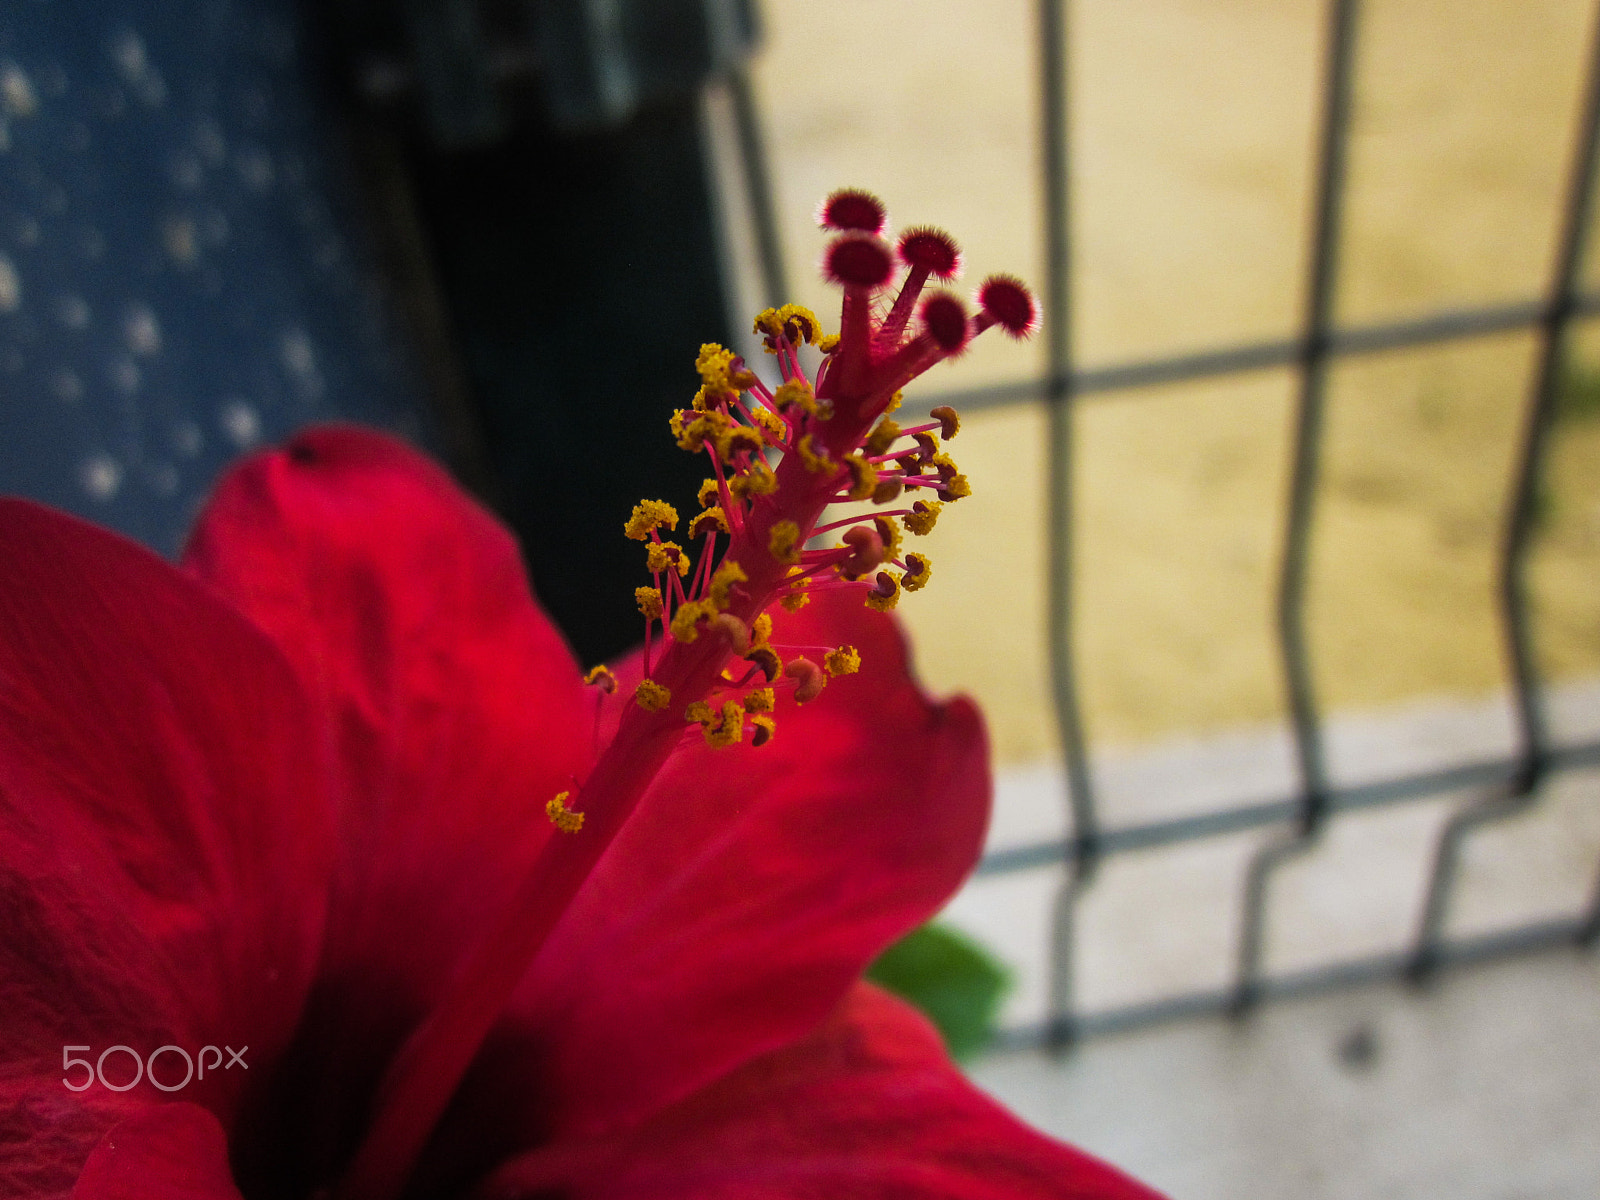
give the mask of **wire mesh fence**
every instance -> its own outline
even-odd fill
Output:
[[[1036,12],[1046,357],[1044,377],[941,394],[938,400],[981,410],[1044,402],[1048,412],[1049,628],[1052,698],[1066,775],[1067,835],[991,851],[979,868],[980,879],[996,880],[1045,867],[1062,869],[1050,916],[1047,1017],[1005,1031],[1009,1043],[1064,1045],[1081,1036],[1199,1012],[1224,1010],[1241,1015],[1266,998],[1389,976],[1424,980],[1445,964],[1563,943],[1592,946],[1600,932],[1600,881],[1580,914],[1465,936],[1448,933],[1463,852],[1478,831],[1536,808],[1556,778],[1600,765],[1600,738],[1557,736],[1548,718],[1549,690],[1537,666],[1528,576],[1553,430],[1577,321],[1600,312],[1600,296],[1582,290],[1600,130],[1600,23],[1596,23],[1575,105],[1578,111],[1544,295],[1477,307],[1453,307],[1383,322],[1341,323],[1336,316],[1362,21],[1359,0],[1329,0],[1322,27],[1312,195],[1298,335],[1084,368],[1074,354],[1073,117],[1068,105],[1072,39],[1065,0],[1039,0]],[[1100,802],[1074,652],[1074,591],[1080,514],[1078,425],[1084,403],[1128,404],[1131,390],[1288,369],[1294,376],[1292,448],[1278,535],[1274,646],[1283,682],[1293,784],[1274,798],[1186,806],[1181,813],[1130,822],[1109,820]],[[1525,397],[1506,397],[1522,409],[1514,463],[1503,495],[1494,584],[1512,734],[1506,753],[1457,751],[1443,762],[1351,781],[1328,767],[1329,728],[1307,635],[1308,573],[1324,459],[1330,371],[1342,362],[1404,349],[1467,343],[1518,332],[1534,340],[1533,368]],[[1074,984],[1078,916],[1107,862],[1133,852],[1223,839],[1251,830],[1267,835],[1248,852],[1238,885],[1240,912],[1230,984],[1087,1009]],[[1407,949],[1285,972],[1267,970],[1262,949],[1276,882],[1287,866],[1323,844],[1339,820],[1366,810],[1444,800],[1452,805],[1431,847],[1421,912]],[[781,247],[756,106],[743,77],[731,82],[746,194],[767,293],[783,292]]]

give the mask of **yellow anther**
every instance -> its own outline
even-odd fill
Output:
[[[754,319],[752,332],[775,338],[782,336],[783,330],[783,321],[778,309],[770,307],[759,312]]]
[[[615,676],[606,665],[600,664],[591,669],[584,678],[587,685],[599,687],[606,694],[613,694],[618,684]]]
[[[824,667],[829,676],[836,676],[854,674],[860,670],[860,654],[852,645],[843,645],[825,654]]]
[[[571,792],[562,792],[546,803],[545,810],[548,818],[558,831],[569,834],[578,832],[584,824],[585,814],[568,809],[565,804]]]
[[[899,409],[903,402],[903,391],[896,391],[891,397],[885,409],[885,413],[891,413]]]
[[[742,740],[744,716],[744,711],[739,701],[729,700],[722,705],[721,712],[708,723],[702,723],[703,734],[708,745],[715,747],[722,747],[736,744]]]
[[[751,625],[752,647],[759,649],[767,646],[770,640],[773,622],[769,613],[760,613]]]
[[[688,527],[688,537],[697,538],[714,531],[729,532],[729,525],[725,514],[720,506],[711,506],[696,516]]]
[[[665,709],[671,700],[671,693],[669,689],[649,679],[643,679],[636,688],[634,698],[639,707],[647,711],[655,712]]]
[[[810,601],[810,597],[805,589],[809,587],[810,577],[793,578],[802,568],[792,566],[789,574],[791,578],[787,581],[792,590],[782,596],[780,602],[785,609],[791,613],[796,612]]]
[[[743,700],[743,706],[745,711],[752,714],[773,712],[775,705],[775,695],[773,689],[769,687],[756,689],[747,694]]]
[[[644,541],[655,528],[665,527],[670,530],[676,529],[679,519],[676,510],[670,505],[661,501],[644,500],[635,505],[631,516],[625,527],[625,534],[630,539]]]
[[[753,727],[751,743],[755,748],[765,745],[775,734],[775,721],[771,716],[763,715],[757,715],[749,718]]]
[[[917,501],[913,506],[913,511],[903,519],[907,530],[915,535],[926,535],[933,530],[942,507],[940,501]]]
[[[971,486],[964,474],[956,473],[944,480],[943,486],[939,490],[941,495],[952,501],[970,496],[972,492]]]
[[[774,400],[780,412],[797,404],[807,415],[818,416],[821,410],[810,384],[799,378],[782,383],[774,392]]]
[[[730,461],[733,455],[741,451],[758,455],[765,447],[766,443],[761,431],[755,427],[741,424],[733,424],[716,443],[718,452],[724,462]]]
[[[880,479],[872,498],[874,504],[883,505],[891,502],[899,497],[904,485],[899,478]]]
[[[683,643],[693,643],[698,636],[697,626],[699,621],[715,615],[715,608],[707,601],[689,601],[679,605],[670,623],[670,630],[674,638]]]
[[[878,479],[876,468],[860,454],[853,453],[846,456],[843,461],[851,476],[852,484],[847,496],[851,500],[858,501],[867,500],[874,494]]]
[[[880,612],[886,612],[896,607],[900,596],[901,588],[900,580],[890,572],[879,572],[877,576],[877,585],[867,593],[866,606]]]
[[[896,422],[886,416],[875,427],[864,442],[864,448],[867,454],[877,456],[886,453],[895,440],[900,436],[901,428]]]
[[[669,425],[674,439],[681,442],[685,431],[685,422],[690,418],[690,410],[676,409],[669,419]]]
[[[748,582],[749,577],[736,561],[724,560],[714,571],[710,582],[709,593],[710,600],[716,611],[720,612],[729,607],[729,598],[731,590],[738,584]]]
[[[706,508],[718,503],[720,496],[718,480],[708,478],[704,480],[697,494],[697,499],[702,508]]]
[[[941,435],[945,441],[951,440],[959,433],[960,423],[959,415],[952,407],[942,405],[934,408],[930,412],[930,416],[941,422]]]
[[[807,433],[800,439],[797,448],[803,463],[808,471],[818,474],[830,474],[837,468],[825,447],[815,447],[813,435]]]
[[[749,496],[771,494],[777,491],[778,485],[775,473],[763,458],[755,457],[749,463],[742,474],[735,476],[729,483],[730,490],[736,498],[743,499]]]
[[[729,393],[712,389],[707,386],[703,385],[697,391],[691,401],[691,409],[696,412],[703,413],[717,410],[722,403],[728,398]]]
[[[764,334],[771,338],[785,337],[792,343],[813,342],[822,336],[820,324],[812,311],[798,304],[786,304],[779,308],[767,308],[757,315],[754,321],[753,332]]]
[[[910,552],[905,555],[906,569],[901,580],[905,590],[909,592],[916,592],[926,585],[931,576],[931,562],[926,555],[916,552]]]
[[[669,541],[663,542],[652,542],[647,545],[647,569],[654,574],[675,569],[681,577],[686,576],[690,567],[690,558],[677,543]]]
[[[783,323],[784,333],[793,341],[798,340],[813,344],[822,334],[821,326],[812,310],[797,304],[786,304],[778,311]]]
[[[740,701],[726,700],[719,710],[714,710],[706,701],[695,701],[685,708],[685,719],[700,723],[705,741],[713,747],[733,745],[741,740],[745,713]]]
[[[892,559],[899,557],[902,541],[900,530],[895,518],[891,516],[876,516],[874,520],[874,525],[885,548],[885,558]]]
[[[768,646],[759,646],[751,649],[744,657],[746,661],[750,662],[760,668],[768,682],[775,680],[778,676],[782,668],[782,663],[777,654]]]
[[[717,411],[695,414],[693,419],[682,424],[677,441],[680,448],[692,452],[699,452],[708,440],[715,444],[721,439],[731,425],[731,420],[725,413]]]
[[[826,355],[832,353],[838,346],[840,339],[840,334],[827,334],[817,339],[815,343],[817,349]]]
[[[769,533],[769,551],[777,562],[796,564],[800,562],[800,530],[798,524],[792,520],[785,519],[774,522]]]
[[[635,591],[636,602],[640,612],[648,620],[658,619],[662,616],[664,609],[662,594],[656,587],[637,587]]]
[[[918,445],[918,452],[922,460],[927,461],[931,460],[936,461],[941,456],[938,436],[930,431],[914,434],[914,439]]]
[[[709,390],[725,392],[733,390],[730,378],[736,356],[733,352],[716,343],[708,343],[702,345],[696,360],[696,367],[704,383]]]
[[[751,415],[755,421],[768,436],[775,441],[782,439],[786,429],[784,422],[774,413],[763,406],[754,406],[751,410]]]

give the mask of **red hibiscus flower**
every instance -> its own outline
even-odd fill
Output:
[[[199,521],[181,572],[115,536],[24,501],[0,503],[0,1193],[113,1198],[424,1197],[1152,1197],[1113,1169],[1032,1133],[964,1082],[919,1014],[858,978],[882,947],[935,911],[975,863],[988,811],[987,754],[979,715],[965,700],[932,703],[916,688],[886,606],[927,579],[926,559],[900,551],[893,515],[924,525],[966,486],[929,431],[883,423],[899,385],[991,324],[1026,330],[1032,301],[1010,280],[988,285],[977,317],[946,296],[923,301],[916,334],[906,333],[925,278],[954,271],[953,244],[925,230],[900,239],[907,277],[897,303],[876,304],[891,258],[853,192],[835,200],[832,272],[845,287],[844,329],[814,380],[801,373],[799,346],[820,336],[814,316],[790,307],[759,318],[786,382],[770,392],[720,347],[701,351],[702,390],[673,427],[714,469],[690,534],[705,542],[698,561],[659,534],[677,519],[664,505],[641,505],[630,525],[656,576],[639,598],[655,643],[628,663],[584,677],[528,592],[514,542],[435,467],[394,441],[349,428],[316,430],[233,471]],[[890,503],[920,487],[930,499],[853,523],[836,550],[804,550],[824,506],[846,494]]]

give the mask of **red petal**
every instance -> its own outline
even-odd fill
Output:
[[[867,985],[858,985],[824,1026],[805,1039],[753,1062],[632,1132],[555,1145],[504,1165],[481,1194],[496,1200],[558,1194],[581,1200],[728,1200],[830,1197],[890,1197],[911,1200],[1161,1200],[1158,1194],[1098,1160],[1033,1132],[967,1083],[946,1059],[934,1030],[909,1006]]]
[[[967,875],[979,853],[988,812],[989,782],[985,737],[977,711],[964,699],[936,705],[922,695],[909,675],[903,644],[892,621],[863,607],[857,593],[822,595],[796,617],[781,614],[774,643],[858,646],[864,663],[860,674],[832,680],[820,697],[801,709],[780,698],[775,739],[763,748],[710,749],[693,736],[669,763],[558,928],[519,997],[517,1028],[541,1043],[545,1073],[531,1092],[560,1097],[560,1108],[539,1118],[565,1131],[636,1118],[814,1027],[882,947],[935,911]]]
[[[93,1151],[72,1193],[73,1200],[241,1200],[230,1173],[225,1135],[219,1123],[205,1110],[189,1103],[175,1103],[148,1110],[113,1126]]]
[[[93,1141],[131,1105],[167,1099],[146,1080],[122,1097],[96,1084],[80,1094],[63,1087],[63,1047],[93,1062],[108,1047],[123,1045],[142,1058],[170,1043],[194,1055],[205,1045],[250,1046],[249,1063],[260,1064],[282,1051],[302,1008],[320,943],[333,844],[325,748],[308,719],[306,699],[275,647],[237,613],[145,550],[72,518],[20,501],[0,501],[0,817],[0,1063],[0,1189],[19,1175],[70,1184]],[[228,1118],[248,1077],[239,1068],[190,1083],[184,1094]],[[120,1083],[132,1057],[118,1050],[105,1068]]]
[[[513,883],[551,832],[543,805],[584,769],[590,750],[594,694],[586,695],[570,651],[532,600],[517,547],[508,533],[433,464],[397,441],[355,428],[335,427],[306,432],[285,448],[250,459],[223,482],[192,537],[185,565],[220,588],[279,643],[325,708],[338,738],[344,799],[337,904],[330,930],[323,993],[302,1054],[324,1114],[297,1100],[298,1111],[319,1135],[366,1102],[366,1089],[414,1020],[433,1003],[463,949],[499,911]]]

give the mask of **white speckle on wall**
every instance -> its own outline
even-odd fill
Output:
[[[8,258],[0,256],[0,312],[15,312],[20,308],[22,300],[22,290],[20,277],[14,266]]]
[[[133,29],[124,29],[113,35],[108,51],[131,92],[147,107],[158,107],[166,101],[167,90],[163,77],[149,60],[143,39]]]
[[[67,294],[58,298],[54,307],[56,319],[65,328],[73,330],[82,330],[88,327],[92,318],[90,307],[82,297],[74,294]]]
[[[183,458],[193,458],[199,455],[204,446],[204,435],[198,423],[186,418],[175,422],[170,431],[170,442],[174,453]]]
[[[109,49],[111,56],[125,79],[131,82],[143,76],[149,66],[143,41],[133,29],[123,29],[113,35]]]
[[[22,118],[31,117],[37,111],[38,105],[37,95],[30,79],[20,66],[10,61],[0,62],[0,107],[7,115]]]
[[[107,366],[107,379],[118,392],[130,396],[137,392],[142,381],[142,375],[138,366],[127,356],[116,356]]]
[[[82,399],[85,387],[77,373],[69,369],[63,369],[55,373],[51,380],[51,393],[63,404],[76,404]]]
[[[192,139],[195,150],[208,168],[214,169],[222,165],[227,156],[227,144],[220,124],[214,118],[204,117],[196,123]]]
[[[205,169],[200,157],[194,150],[184,149],[173,154],[169,164],[169,174],[174,186],[183,191],[196,191],[204,184]]]
[[[240,449],[248,449],[259,441],[261,434],[261,421],[256,409],[248,402],[239,398],[231,398],[222,404],[218,412],[218,422],[223,433]]]
[[[273,163],[269,154],[259,147],[246,147],[237,153],[234,161],[235,169],[242,183],[251,191],[260,192],[264,191],[272,185],[275,173]]]
[[[281,345],[281,357],[284,368],[292,377],[303,377],[316,372],[315,350],[310,338],[303,330],[293,329],[284,334]]]
[[[123,468],[107,454],[96,454],[85,460],[80,466],[79,475],[80,482],[86,494],[96,501],[109,501],[114,498],[120,489],[123,478]]]
[[[199,257],[198,232],[193,220],[186,216],[174,216],[167,219],[163,227],[162,241],[168,255],[176,264],[186,267],[194,265]]]
[[[132,353],[139,356],[150,356],[158,353],[161,347],[161,333],[157,318],[150,306],[140,301],[129,305],[124,317],[123,332],[126,343]]]

